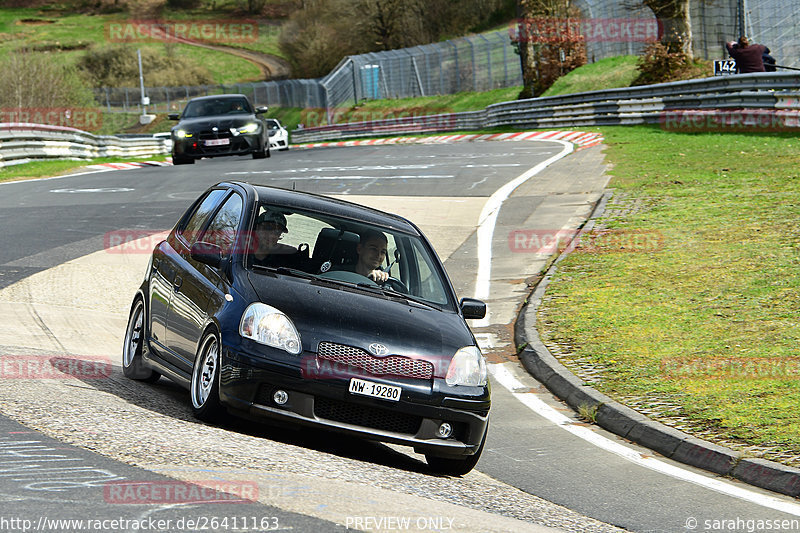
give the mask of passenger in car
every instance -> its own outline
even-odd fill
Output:
[[[355,266],[355,272],[371,279],[379,283],[385,282],[389,277],[389,273],[380,269],[387,256],[387,252],[388,240],[384,233],[376,230],[366,230],[360,234],[360,239],[356,249],[358,256],[358,260]]]
[[[282,266],[295,267],[299,258],[298,249],[278,242],[282,236],[288,231],[287,227],[286,218],[283,214],[274,211],[268,210],[259,215],[254,226],[254,239],[253,264],[263,266]]]

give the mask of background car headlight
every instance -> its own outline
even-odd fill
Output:
[[[283,313],[274,307],[261,303],[254,303],[247,308],[242,317],[240,324],[240,333],[243,337],[251,339],[259,343],[284,350],[291,354],[296,355],[301,353],[302,347],[299,335],[291,320]]]
[[[192,134],[184,130],[180,129],[175,132],[176,137],[181,138],[188,138],[192,136]]]
[[[487,382],[487,368],[486,363],[478,347],[476,346],[468,346],[459,349],[451,360],[446,376],[445,380],[448,385],[484,386]]]
[[[252,133],[256,132],[259,128],[259,125],[256,123],[250,123],[244,126],[243,126],[238,129],[239,133],[245,134],[246,133]]]

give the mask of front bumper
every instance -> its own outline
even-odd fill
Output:
[[[260,150],[260,143],[261,139],[259,134],[241,134],[237,136],[231,136],[216,138],[207,138],[203,136],[189,138],[173,139],[173,155],[196,158],[248,154]],[[208,145],[207,141],[216,142],[220,139],[226,139],[228,143],[223,145],[216,144]]]
[[[354,395],[348,391],[349,379],[344,371],[333,375],[319,375],[316,354],[305,351],[301,356],[293,356],[245,340],[235,347],[223,345],[223,363],[221,368],[220,399],[232,412],[258,419],[270,419],[336,431],[368,439],[411,446],[418,452],[447,457],[471,455],[477,452],[486,429],[490,404],[488,387],[469,387],[471,394],[458,394],[441,379],[428,380],[397,377],[366,376],[358,369],[352,369],[352,377],[403,387],[401,399],[396,402]],[[442,422],[447,422],[454,428],[450,438],[439,438],[436,433]],[[273,401],[273,393],[279,389],[288,392],[288,401],[281,406]],[[276,355],[268,359],[264,354]]]

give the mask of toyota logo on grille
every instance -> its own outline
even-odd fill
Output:
[[[371,343],[368,348],[371,353],[377,356],[383,356],[388,354],[388,349],[385,345],[378,343]]]

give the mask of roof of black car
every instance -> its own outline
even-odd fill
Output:
[[[282,206],[347,218],[356,221],[376,225],[410,234],[419,235],[419,230],[410,222],[403,217],[346,201],[306,192],[239,182],[232,182],[240,185],[253,187],[258,197],[259,201]]]
[[[239,98],[243,98],[247,99],[247,96],[243,94],[221,94],[217,95],[212,95],[196,97],[191,99],[191,101],[214,100],[218,99]]]

